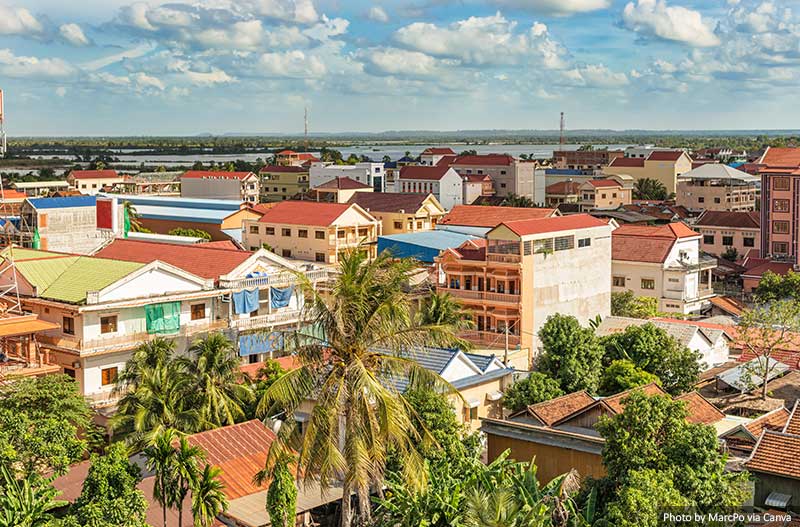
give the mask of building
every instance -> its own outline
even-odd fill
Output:
[[[23,192],[12,189],[0,189],[0,210],[4,216],[19,216],[22,206],[22,205],[28,196]]]
[[[760,178],[720,163],[706,163],[681,175],[677,179],[676,204],[681,205],[689,209],[699,209],[721,211],[754,211],[759,197]]]
[[[399,178],[395,185],[397,191],[402,193],[433,194],[439,202],[447,211],[458,205],[463,204],[464,192],[462,176],[449,166],[443,164],[432,166],[406,166],[401,169]]]
[[[527,351],[527,364],[520,366],[527,369],[538,349],[537,333],[548,317],[555,313],[573,315],[584,324],[598,315],[609,315],[611,286],[601,278],[611,276],[611,226],[603,221],[584,214],[568,216],[522,220],[505,220],[488,231],[480,242],[473,240],[456,249],[448,249],[436,260],[438,267],[437,290],[451,294],[473,313],[475,329],[463,335],[479,347],[502,348],[520,348]]]
[[[621,150],[595,149],[589,150],[558,150],[553,152],[553,168],[560,169],[578,170],[590,174],[603,169],[618,157],[623,157],[625,153]]]
[[[39,346],[37,340],[37,334],[43,331],[57,329],[59,325],[39,319],[36,314],[17,314],[6,312],[0,317],[0,382],[6,383],[9,378],[30,377],[37,377],[60,372],[61,368],[52,362],[48,350]],[[10,253],[7,247],[2,253],[4,259]]]
[[[437,227],[438,229],[451,230],[482,236],[503,221],[511,221],[546,218],[560,215],[555,208],[525,208],[493,206],[458,205],[454,207],[442,218]]]
[[[433,166],[438,164],[442,159],[449,158],[453,158],[457,155],[450,147],[432,147],[430,148],[426,148],[420,155],[420,159],[419,164],[422,165]]]
[[[376,245],[382,223],[356,204],[325,203],[310,201],[283,201],[268,210],[257,220],[245,220],[242,227],[243,245],[253,250],[266,246],[272,251],[285,257],[327,264],[337,264],[340,252],[358,248],[367,252],[370,257],[377,256]]]
[[[381,233],[386,235],[421,232],[433,230],[446,212],[444,208],[432,194],[415,194],[362,192],[357,192],[349,199],[349,203],[355,203],[381,222],[382,226]]]
[[[259,170],[260,182],[260,202],[273,202],[282,201],[307,192],[309,188],[309,171],[308,167],[297,166],[267,165]]]
[[[67,181],[34,181],[32,182],[16,182],[11,184],[11,187],[16,190],[24,193],[30,197],[42,197],[47,196],[53,192],[58,191],[65,191],[69,189],[70,185]]]
[[[760,214],[756,212],[733,212],[708,210],[699,217],[693,226],[694,230],[702,235],[701,247],[703,251],[720,256],[732,248],[740,258],[749,252],[760,247]]]
[[[310,188],[316,188],[329,181],[339,177],[347,177],[360,183],[368,185],[378,192],[387,191],[386,184],[385,171],[383,163],[361,162],[351,165],[337,165],[325,162],[312,162],[310,166],[309,175]]]
[[[115,170],[107,169],[109,170],[72,170],[67,177],[68,184],[83,194],[94,195],[101,191],[106,187],[110,187],[114,185],[125,181],[124,176],[118,175]]]
[[[574,181],[569,180],[552,183],[546,187],[546,206],[556,208],[562,204],[577,204],[581,199],[580,191],[581,183]]]
[[[579,190],[579,198],[578,202],[581,212],[586,212],[596,209],[604,209],[613,210],[631,203],[633,190],[632,186],[624,184],[614,178],[607,179],[594,179],[587,181],[580,185]]]
[[[354,195],[364,193],[373,193],[374,189],[372,186],[365,184],[347,177],[342,176],[333,179],[313,188],[302,197],[308,200],[333,203],[347,203]]]
[[[769,147],[757,162],[759,174],[761,175],[761,224],[762,228],[761,243],[761,256],[787,262],[795,266],[799,264],[800,240],[800,227],[797,222],[800,211],[800,200],[797,196],[800,191],[800,148],[777,148]]]
[[[299,166],[307,169],[310,164],[315,162],[319,162],[320,160],[315,154],[308,152],[297,152],[290,150],[284,150],[275,154],[275,164],[279,166]]]
[[[692,170],[692,160],[683,150],[656,150],[648,153],[646,157],[616,157],[602,170],[605,175],[629,175],[636,180],[647,179],[653,179],[662,183],[669,194],[677,191],[677,177]]]
[[[388,249],[395,256],[399,258],[413,258],[425,264],[433,264],[443,251],[460,247],[470,240],[476,240],[481,243],[482,239],[472,235],[452,231],[440,230],[429,230],[396,234],[382,235],[378,237],[378,254]]]
[[[55,198],[28,198],[21,206],[22,227],[21,232],[26,246],[44,250],[67,252],[75,254],[89,254],[114,237],[121,234],[124,228],[124,212],[120,201],[115,197],[102,197],[91,195],[80,195],[71,197]]]
[[[472,204],[481,199],[494,196],[494,187],[492,179],[489,175],[470,174],[462,177],[463,183],[463,204],[468,205]]]
[[[545,188],[544,171],[536,171],[536,162],[519,160],[508,154],[483,154],[458,156],[448,160],[450,167],[463,176],[476,175],[489,175],[493,181],[495,194],[503,197],[512,194],[528,197],[538,204],[545,204]]]
[[[717,266],[716,259],[703,254],[700,248],[701,235],[680,222],[657,226],[646,226],[630,224],[623,225],[613,231],[612,272],[612,291],[632,291],[635,295],[656,298],[660,312],[697,313],[711,309],[710,298],[714,296],[711,284],[711,272]]]
[[[196,171],[192,170],[185,172],[181,179],[181,197],[195,199],[212,199],[237,200],[241,202],[255,203],[259,202],[259,177],[251,172],[203,171]]]

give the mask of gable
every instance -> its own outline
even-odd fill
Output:
[[[377,220],[357,205],[354,204],[349,207],[332,222],[331,225],[345,226],[360,225],[365,225],[370,224]]]
[[[254,253],[245,261],[230,272],[222,277],[226,280],[231,280],[245,278],[250,274],[255,273],[264,273],[272,275],[285,271],[297,270],[298,268],[282,257],[264,249],[261,249]]]
[[[98,292],[96,303],[105,302],[111,302],[137,298],[162,296],[167,294],[199,292],[212,286],[203,279],[190,274],[175,267],[159,262],[154,262],[109,285]]]
[[[476,375],[480,375],[482,372],[461,352],[457,352],[440,374],[445,380],[452,383],[458,380]]]

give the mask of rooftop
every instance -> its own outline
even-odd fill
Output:
[[[588,184],[596,188],[617,187],[621,188],[622,184],[615,180],[609,179],[594,179],[586,181]]]
[[[649,263],[661,263],[665,262],[673,246],[678,239],[688,238],[700,235],[684,224],[677,222],[659,226],[652,226],[633,224],[625,224],[614,230],[612,234],[612,260],[629,261]]]
[[[308,167],[298,166],[267,165],[263,167],[259,170],[259,173],[308,173],[309,171]]]
[[[242,171],[238,172],[228,171],[195,171],[191,170],[185,172],[181,178],[182,179],[232,179],[245,180],[248,176],[255,175],[251,172],[246,172]]]
[[[580,183],[573,181],[561,181],[548,185],[545,190],[547,194],[564,195],[575,195],[579,193],[579,188],[581,185]]]
[[[264,223],[299,225],[326,226],[332,225],[353,204],[344,204],[307,201],[283,201],[266,211],[258,221]]]
[[[685,152],[681,150],[656,150],[651,152],[647,159],[649,161],[677,161]]]
[[[764,430],[754,449],[750,459],[744,463],[745,467],[751,471],[771,474],[788,477],[794,479],[800,479],[800,458],[797,454],[800,450],[800,435],[790,434],[774,431]]]
[[[710,210],[706,210],[698,219],[695,224],[697,226],[715,226],[731,228],[745,228],[760,229],[760,214],[756,212],[715,211]]]
[[[644,167],[645,162],[645,158],[636,158],[620,157],[616,157],[609,163],[608,167]]]
[[[562,216],[524,220],[508,221],[501,223],[519,236],[533,235],[588,228],[608,226],[607,223],[588,214],[573,214],[575,215]]]
[[[786,148],[768,147],[757,163],[764,165],[768,168],[773,167],[800,168],[800,148]]]
[[[343,176],[334,178],[319,185],[314,189],[334,189],[345,190],[368,189],[373,188],[368,185],[355,180],[349,177]]]
[[[428,198],[433,196],[431,194],[411,193],[407,193],[357,192],[350,198],[349,203],[355,203],[368,211],[400,213],[412,214],[417,212]]]
[[[414,165],[403,166],[400,171],[400,179],[423,180],[439,180],[447,174],[450,169],[450,166],[443,164],[438,164],[434,166]]]
[[[693,169],[688,172],[682,174],[677,177],[677,181],[696,180],[707,180],[736,181],[742,183],[756,183],[760,181],[759,177],[747,173],[727,165],[719,163],[704,163]]]
[[[71,177],[78,180],[101,179],[107,179],[120,177],[115,170],[109,169],[103,170],[72,170],[69,175]]]
[[[477,165],[486,166],[510,166],[515,162],[515,158],[512,155],[491,153],[491,154],[457,156],[451,161],[451,165],[460,165],[473,166]]]
[[[92,207],[96,206],[96,196],[82,195],[77,196],[62,197],[46,198],[29,198],[28,201],[32,206],[38,210],[63,208]]]
[[[431,147],[425,149],[422,153],[422,155],[454,155],[456,154],[451,148],[447,147]]]
[[[595,402],[595,399],[584,390],[581,390],[532,405],[511,415],[510,418],[516,417],[526,414],[537,419],[545,426],[549,426],[567,416]]]
[[[558,214],[554,208],[526,208],[491,206],[455,205],[442,219],[438,224],[492,228],[505,221],[512,221],[552,217]]]

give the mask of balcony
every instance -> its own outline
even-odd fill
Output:
[[[693,296],[686,294],[686,292],[682,290],[671,290],[667,289],[663,291],[663,297],[667,299],[680,301],[689,303],[704,300],[712,297],[716,294],[711,287],[702,287],[697,291],[697,295]]]
[[[232,319],[230,323],[231,327],[235,328],[241,331],[266,328],[274,325],[291,324],[299,322],[302,316],[302,310],[289,310],[270,314],[238,319]]]
[[[291,284],[297,283],[297,278],[293,273],[286,272],[260,277],[246,278],[230,280],[220,280],[220,287],[231,289],[247,289],[268,287],[275,286],[285,286]],[[310,281],[315,282],[328,279],[328,271],[325,269],[309,271],[303,273]]]
[[[486,257],[488,261],[497,263],[516,264],[521,263],[521,256],[517,254],[506,254],[488,253]]]
[[[483,347],[493,349],[504,349],[506,340],[506,333],[487,331],[469,330],[459,333],[460,337],[478,347]],[[508,344],[510,348],[518,346],[520,343],[520,335],[508,334]]]
[[[116,405],[123,394],[113,391],[104,391],[84,395],[89,401],[90,405],[94,408],[102,408]]]
[[[445,291],[449,293],[454,297],[466,300],[472,300],[514,304],[519,304],[520,300],[520,294],[509,294],[474,290],[456,289],[442,288],[442,291]]]
[[[693,272],[713,269],[717,267],[717,259],[708,255],[702,254],[695,260],[684,260],[670,264],[667,268],[668,270],[677,271],[686,271]]]

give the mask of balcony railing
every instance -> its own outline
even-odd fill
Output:
[[[297,277],[291,273],[278,273],[262,277],[258,277],[229,280],[220,280],[220,287],[234,289],[248,289],[273,286],[283,286],[297,282]],[[325,269],[317,269],[319,270],[308,271],[304,273],[311,282],[328,279],[328,271]]]
[[[500,263],[510,263],[512,264],[521,262],[521,256],[517,254],[504,254],[488,253],[486,257],[488,261]]]
[[[459,336],[477,346],[493,349],[502,349],[505,347],[506,337],[505,333],[501,332],[481,331],[475,330],[463,331]],[[509,347],[515,347],[520,344],[520,335],[508,334],[508,343]]]
[[[469,300],[480,300],[494,302],[518,304],[520,301],[520,294],[510,294],[482,291],[459,289],[454,289],[444,288],[443,290],[458,298]]]
[[[710,287],[699,288],[696,295],[690,295],[682,290],[670,290],[668,289],[663,291],[663,297],[672,300],[679,300],[685,302],[693,302],[706,299],[715,296],[714,290]]]
[[[718,263],[716,258],[706,255],[701,255],[695,260],[684,260],[670,264],[668,267],[669,270],[690,271],[701,271],[716,268]]]
[[[241,331],[246,330],[258,329],[280,324],[288,324],[297,323],[300,319],[302,315],[302,310],[289,310],[270,314],[231,320],[231,327],[235,328]]]
[[[96,408],[101,407],[106,407],[116,405],[122,394],[112,391],[103,391],[84,395],[86,396],[91,406]]]

